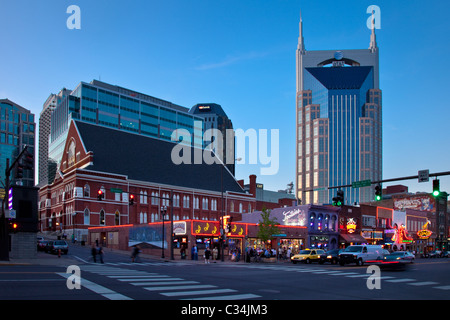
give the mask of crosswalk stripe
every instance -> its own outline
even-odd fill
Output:
[[[442,286],[432,287],[434,288],[444,290],[450,290],[450,285],[445,285],[447,286]]]
[[[342,273],[337,273],[329,274],[334,276],[338,275],[336,276],[340,276],[343,275],[341,276],[348,275],[355,275],[359,273],[351,272],[344,272]]]
[[[261,298],[261,296],[253,294],[237,294],[235,295],[217,296],[203,297],[193,298],[185,299],[181,299],[184,300],[241,300],[248,299]]]
[[[155,286],[170,285],[179,284],[177,285],[188,284],[199,284],[199,282],[195,281],[179,281],[175,282],[173,281],[169,281],[165,282],[164,281],[160,282],[144,282],[146,283],[139,282],[131,283],[132,285],[139,286]]]
[[[143,288],[149,291],[157,291],[172,290],[176,290],[195,289],[200,289],[213,288],[217,288],[217,286],[211,285],[182,285],[178,286],[172,286],[152,287],[145,287]]]
[[[171,297],[177,296],[196,295],[204,295],[209,294],[224,293],[235,292],[238,290],[230,289],[211,289],[213,290],[188,291],[176,292],[172,292],[162,293],[160,294],[166,296]]]
[[[160,278],[146,279],[147,282],[143,282],[141,283],[145,283],[141,285],[146,285],[146,283],[150,283],[150,284],[154,282],[165,281],[174,281],[185,280],[181,278],[171,278],[167,277],[165,278]],[[138,283],[137,281],[136,283]]]
[[[156,276],[159,274],[154,273],[151,273],[147,274],[143,274],[142,276],[136,275],[109,275],[106,277],[113,278],[128,278],[145,277]]]
[[[398,279],[386,280],[386,282],[398,283],[401,282],[407,282],[416,281],[415,279],[401,278],[402,279]]]
[[[124,295],[118,293],[114,291],[102,286],[85,279],[82,279],[81,284],[84,287],[111,300],[132,300],[132,299]],[[58,273],[59,275],[63,277],[68,278],[70,275],[66,273]]]
[[[355,278],[364,277],[368,277],[371,275],[369,274],[360,274],[356,275],[347,275],[344,277]]]
[[[117,278],[117,280],[124,282],[138,282],[151,281],[155,279],[159,279],[164,278],[166,279],[171,277],[167,275],[158,275],[156,276],[145,276],[138,278]]]
[[[438,284],[438,282],[428,281],[423,281],[425,282],[408,283],[407,283],[408,285],[419,286],[430,285],[434,285]]]

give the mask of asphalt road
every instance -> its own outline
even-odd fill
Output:
[[[69,254],[59,257],[41,252],[35,263],[27,264],[0,264],[0,300],[152,300],[154,304],[160,302],[163,307],[168,301],[188,299],[191,306],[196,300],[206,304],[206,300],[246,303],[254,307],[253,311],[263,312],[261,303],[265,304],[275,300],[287,301],[290,308],[299,303],[328,300],[388,300],[392,301],[423,300],[450,300],[450,259],[419,259],[404,270],[382,270],[377,279],[368,270],[368,266],[302,264],[278,263],[241,263],[221,262],[206,264],[202,261],[180,260],[144,259],[139,263],[132,263],[128,253],[119,253],[106,249],[103,263],[93,263],[90,259],[89,247],[71,246]],[[68,272],[68,266],[80,267],[80,288],[73,288],[77,282],[72,272]],[[177,304],[176,312],[180,312],[185,304]],[[277,305],[273,308],[285,308]]]

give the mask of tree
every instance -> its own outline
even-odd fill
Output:
[[[262,210],[261,216],[262,220],[259,221],[258,227],[257,238],[258,238],[265,242],[270,239],[272,239],[274,234],[278,234],[280,233],[278,225],[280,224],[276,220],[276,218],[271,219],[270,216],[270,210],[269,210],[264,207]]]

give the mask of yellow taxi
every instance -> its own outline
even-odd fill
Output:
[[[295,263],[300,262],[310,263],[314,261],[319,261],[320,259],[320,255],[324,254],[325,252],[324,250],[318,249],[307,249],[301,251],[297,254],[296,254],[291,257],[291,262],[295,264]]]

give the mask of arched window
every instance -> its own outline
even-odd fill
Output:
[[[84,225],[89,225],[90,223],[90,212],[88,208],[87,207],[84,211]]]
[[[117,210],[116,209],[115,216],[115,225],[120,225],[120,212]]]
[[[310,216],[310,222],[309,220],[310,229],[314,229],[315,227],[315,223],[316,215],[315,213],[311,213]]]
[[[105,225],[105,213],[103,209],[100,211],[99,220],[99,224],[101,225]]]
[[[84,187],[84,197],[89,198],[90,196],[90,187],[87,183]]]

